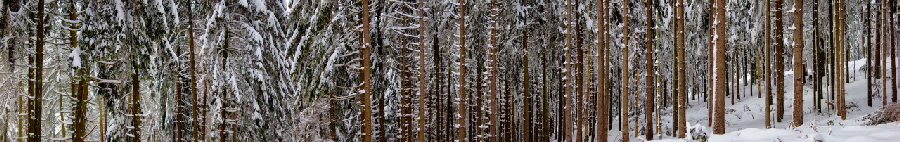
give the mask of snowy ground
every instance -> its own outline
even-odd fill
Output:
[[[730,97],[726,97],[726,135],[714,135],[708,140],[715,142],[728,142],[732,141],[749,142],[793,141],[812,142],[816,140],[822,140],[826,142],[836,141],[859,142],[895,142],[900,141],[900,123],[896,122],[874,126],[863,125],[862,117],[882,107],[882,96],[875,96],[872,107],[867,106],[867,89],[864,70],[859,70],[865,63],[865,59],[849,62],[850,66],[856,69],[855,76],[850,78],[851,82],[846,84],[848,114],[847,120],[842,120],[836,116],[836,112],[825,109],[820,113],[815,110],[811,88],[807,86],[805,90],[804,101],[804,125],[794,128],[789,126],[792,121],[793,98],[793,71],[787,71],[785,78],[785,101],[784,119],[780,122],[775,122],[772,129],[764,129],[765,114],[763,112],[764,99],[758,98],[756,84],[743,87],[741,99],[732,104]],[[688,100],[690,106],[687,111],[688,126],[703,127],[708,124],[707,109],[706,103],[699,100]],[[661,115],[662,133],[671,133],[671,113]],[[671,134],[664,134],[662,142],[686,141],[681,139],[666,137]],[[620,132],[610,132],[610,140],[616,140],[621,139]],[[644,138],[633,138],[632,140],[640,141]],[[663,112],[671,112],[671,108]],[[631,124],[632,130],[635,124]],[[773,106],[772,112],[776,111]],[[753,92],[751,96],[750,88]],[[773,112],[773,121],[775,121]]]

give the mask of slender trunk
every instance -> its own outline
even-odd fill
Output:
[[[715,103],[713,103],[713,98],[715,82],[714,77],[715,79],[714,68],[713,69],[715,63],[714,56],[715,56],[713,35],[715,34],[715,24],[711,21],[714,21],[717,14],[715,14],[715,0],[709,0],[708,8],[709,10],[709,21],[708,25],[710,26],[708,31],[709,36],[707,44],[708,44],[708,52],[707,59],[708,57],[707,67],[708,75],[707,73],[708,85],[707,93],[708,126],[712,128],[714,116],[713,115],[713,111],[715,107]],[[676,80],[676,84],[680,84],[683,82],[680,80]],[[680,128],[684,126],[676,126],[676,128]],[[676,108],[677,107],[682,104],[676,104]],[[680,122],[682,120],[676,120],[676,122]],[[674,124],[677,125],[685,125],[683,124]],[[676,95],[676,97],[682,97],[680,96]],[[676,112],[681,113],[677,111],[677,109]]]
[[[646,8],[647,16],[646,14],[647,22],[647,30],[646,47],[647,45],[646,52],[647,59],[646,62],[647,73],[646,82],[647,88],[646,88],[645,113],[646,122],[645,127],[645,137],[648,141],[653,139],[653,116],[655,96],[654,92],[655,88],[654,77],[655,72],[654,65],[654,57],[655,49],[653,46],[655,39],[654,35],[655,31],[653,18],[654,18],[653,13],[656,12],[652,10],[653,5],[652,1],[648,0],[646,3],[647,10]]]
[[[477,127],[475,127],[476,136],[475,137],[475,141],[483,141],[482,139],[484,136],[484,128],[481,127],[487,127],[486,124],[487,120],[485,120],[483,107],[485,106],[484,101],[484,93],[482,89],[484,84],[483,80],[484,76],[484,64],[478,61],[476,69],[476,83],[475,87],[476,93],[473,97],[475,104],[474,104],[476,109],[475,114],[474,122]]]
[[[43,108],[42,104],[43,92],[43,74],[44,30],[44,0],[38,0],[37,7],[37,18],[35,18],[37,26],[36,35],[35,47],[34,72],[34,91],[33,98],[32,102],[30,106],[30,111],[32,115],[29,120],[29,131],[28,141],[32,142],[36,142],[41,140],[42,134],[42,128],[41,124]]]
[[[583,91],[584,89],[583,83],[584,81],[584,55],[582,47],[582,43],[581,26],[575,22],[575,29],[572,31],[575,32],[575,50],[576,54],[575,65],[575,73],[573,73],[575,80],[574,86],[575,86],[573,93],[575,93],[574,103],[573,105],[575,109],[574,116],[575,121],[574,125],[575,133],[575,137],[574,141],[582,141],[583,132],[582,132],[584,124],[582,125],[584,121],[583,118],[584,115],[582,111],[583,108],[585,95]],[[573,20],[577,22],[577,19]],[[576,5],[578,5],[576,0]],[[573,15],[578,15],[577,13]]]
[[[530,80],[529,72],[528,51],[528,35],[527,31],[523,31],[523,39],[522,43],[524,52],[525,50],[525,55],[523,55],[523,67],[524,67],[523,71],[524,75],[523,74],[524,81],[523,86],[524,90],[523,94],[524,102],[523,119],[524,117],[523,130],[523,142],[531,142],[531,135],[529,134],[533,134],[531,129],[532,125],[531,117],[532,111],[531,113],[532,107],[532,98],[530,92],[530,85],[531,87]]]
[[[190,83],[191,87],[191,99],[192,103],[191,107],[192,113],[191,112],[193,128],[192,130],[195,131],[199,130],[201,126],[198,122],[199,118],[198,114],[198,105],[201,104],[197,98],[196,67],[195,58],[195,54],[193,28],[193,4],[188,4],[188,27],[189,27],[187,31],[189,44],[189,58],[191,81]],[[205,141],[202,136],[206,136],[201,132],[194,132],[194,141]]]
[[[880,11],[879,24],[878,29],[879,27],[879,50],[876,51],[879,60],[881,61],[879,65],[879,78],[881,79],[881,83],[880,83],[882,87],[879,89],[882,94],[882,99],[883,97],[882,104],[883,106],[887,106],[887,100],[886,102],[887,94],[887,88],[886,83],[887,81],[886,68],[888,65],[886,62],[887,58],[886,54],[887,50],[886,43],[887,43],[886,34],[887,31],[885,27],[887,26],[885,20],[886,22],[886,16],[887,14],[885,8],[886,2],[881,1],[881,7],[879,7]]]
[[[714,59],[716,62],[715,66],[716,84],[714,88],[716,94],[715,101],[716,105],[715,112],[715,119],[713,130],[714,134],[725,134],[724,118],[725,110],[724,106],[725,102],[725,79],[726,75],[723,67],[725,64],[725,59],[724,61],[726,46],[725,42],[726,42],[725,38],[717,38],[715,46],[716,55],[716,59]],[[716,17],[716,37],[725,37],[726,31],[726,21],[725,13],[726,5],[726,0],[717,0]]]
[[[564,65],[565,68],[562,70],[565,93],[562,98],[565,103],[563,107],[564,126],[563,127],[562,134],[566,142],[571,142],[573,141],[575,122],[573,111],[578,111],[574,109],[575,103],[573,99],[576,95],[575,91],[576,87],[573,79],[572,78],[576,76],[573,72],[577,72],[574,66],[573,52],[574,48],[573,32],[574,28],[572,24],[576,22],[573,19],[575,14],[573,14],[574,0],[566,0],[565,3],[566,12],[565,25],[564,23],[565,29]]]
[[[770,33],[771,32],[770,27],[771,25],[770,20],[771,16],[770,14],[771,0],[766,0],[765,17],[765,45],[762,47],[765,48],[765,67],[764,71],[765,77],[765,91],[766,89],[765,98],[765,103],[764,107],[765,117],[765,124],[766,128],[772,128],[771,120],[771,116],[772,94],[771,90],[772,78],[770,73],[771,69],[770,54],[771,45],[770,40],[772,39]]]
[[[541,104],[542,109],[541,113],[542,117],[541,130],[541,141],[550,141],[551,137],[551,128],[550,107],[550,87],[548,77],[548,59],[546,53],[547,48],[541,48],[541,56],[541,64],[542,70],[541,68],[542,84],[543,84],[542,91],[542,106]]]
[[[819,62],[821,59],[819,52],[821,52],[820,46],[821,44],[819,38],[819,30],[818,26],[819,22],[818,18],[819,16],[819,7],[818,0],[816,0],[812,3],[814,4],[813,15],[813,24],[814,30],[813,45],[813,62],[812,60],[813,66],[813,79],[814,83],[813,84],[815,109],[816,109],[818,113],[821,113],[822,107],[821,108],[822,94],[821,77],[823,72],[820,71],[821,64]],[[867,64],[870,65],[872,64]]]
[[[802,10],[803,6],[803,0],[794,0],[794,18],[793,34],[794,38],[793,49],[794,58],[793,63],[795,75],[794,76],[794,92],[793,117],[793,125],[798,127],[803,124],[803,91],[805,72],[803,65],[804,61],[802,56],[804,44],[803,39],[803,14]]]
[[[466,134],[468,131],[467,127],[468,115],[466,101],[467,103],[466,84],[466,57],[466,23],[465,19],[466,15],[466,0],[459,0],[459,11],[460,18],[458,19],[459,31],[458,40],[459,44],[459,81],[459,94],[458,107],[459,112],[458,116],[460,117],[458,120],[458,135],[457,140],[460,142],[465,142],[467,137]]]
[[[359,79],[362,84],[360,87],[360,99],[362,107],[362,116],[361,137],[363,142],[372,142],[372,123],[371,91],[371,83],[370,79],[371,75],[370,44],[371,39],[370,35],[369,10],[369,4],[368,0],[362,0],[361,5],[362,3],[362,34],[363,38],[361,58],[362,58],[362,73],[360,73]]]
[[[401,46],[399,59],[400,61],[400,90],[400,102],[401,106],[399,107],[400,111],[400,119],[399,124],[401,133],[400,131],[399,135],[402,141],[411,142],[413,134],[412,127],[413,129],[412,118],[411,92],[412,88],[411,87],[409,65],[408,61],[409,61],[408,51],[405,47]],[[400,39],[401,41],[401,45],[408,45],[407,38],[404,37]]]
[[[498,74],[499,67],[497,59],[498,49],[497,51],[498,41],[497,28],[498,24],[496,20],[498,13],[499,15],[498,5],[495,0],[491,0],[489,4],[491,7],[491,14],[490,18],[494,20],[488,23],[491,25],[489,31],[489,39],[488,52],[489,58],[487,62],[489,65],[490,86],[489,84],[490,93],[487,99],[490,103],[490,111],[489,115],[490,123],[491,124],[489,130],[490,134],[489,142],[497,142],[498,140],[499,130],[498,125],[500,125],[498,118],[498,114],[500,110],[499,105],[499,98],[498,94],[500,90],[498,89],[500,84],[499,83]]]
[[[836,18],[838,22],[836,26],[838,38],[836,45],[837,45],[836,51],[838,54],[835,59],[837,67],[845,67],[846,62],[844,56],[844,27],[845,29],[844,22],[845,16],[844,9],[843,0],[838,0],[837,4],[838,6],[838,12]],[[844,73],[845,69],[836,69],[836,77],[837,75],[836,84],[837,88],[836,90],[838,108],[838,113],[842,119],[846,119],[845,99],[844,88],[845,81],[846,79]]]
[[[774,40],[775,38],[774,55],[775,77],[775,82],[776,86],[775,91],[776,99],[776,122],[782,122],[784,115],[784,64],[783,66],[784,58],[783,52],[784,48],[783,42],[779,39],[783,39],[782,8],[783,0],[774,0],[774,8],[775,8],[773,12],[775,17],[774,22]]]
[[[895,43],[896,45],[895,38],[896,32],[895,28],[896,24],[896,20],[893,18],[896,11],[895,6],[896,3],[891,3],[893,4],[889,5],[891,14],[890,17],[890,21],[891,23],[889,27],[889,31],[886,33],[890,35],[889,42],[889,48],[892,50],[890,51],[891,57],[891,69],[892,91],[891,102],[897,102],[898,87],[897,84],[897,76],[896,78],[897,72],[896,70],[897,66],[896,48]]]
[[[140,84],[139,75],[137,71],[132,76],[132,80],[133,84],[132,85],[132,98],[131,102],[132,104],[131,108],[133,117],[132,120],[132,126],[133,128],[132,133],[134,136],[132,141],[136,142],[140,142],[141,140],[141,130],[140,125],[141,127],[141,121],[142,113],[140,101],[141,98],[140,93]]]
[[[426,93],[426,89],[425,88],[427,84],[425,78],[425,66],[426,68],[425,59],[425,27],[424,29],[425,21],[424,1],[419,1],[418,5],[419,19],[419,47],[419,70],[418,79],[419,83],[418,94],[418,115],[417,122],[418,126],[417,133],[417,142],[425,142],[425,130],[426,132],[425,123],[426,116],[425,113],[426,109],[425,105],[426,101],[425,97]]]
[[[630,75],[629,70],[629,55],[630,57],[629,48],[630,36],[629,29],[629,25],[630,17],[629,12],[630,8],[629,4],[629,0],[624,0],[623,17],[624,24],[623,22],[624,47],[622,50],[623,54],[622,67],[622,76],[621,99],[621,114],[620,121],[622,129],[622,135],[623,141],[629,141],[630,137],[629,130],[629,112],[628,108],[629,100],[629,95],[630,93],[628,88],[630,83],[629,79]]]
[[[686,115],[685,116],[686,103],[685,96],[686,98],[685,86],[682,82],[685,78],[685,44],[685,37],[684,33],[685,23],[685,17],[684,0],[676,0],[676,18],[674,23],[677,25],[675,27],[676,31],[675,44],[676,54],[676,63],[675,80],[679,82],[676,84],[677,90],[675,93],[675,97],[677,101],[675,109],[676,113],[675,112],[676,117],[675,126],[677,130],[677,137],[682,138],[686,137],[685,119]]]
[[[75,114],[74,131],[73,142],[83,142],[85,138],[87,133],[86,134],[87,129],[85,129],[85,124],[86,126],[87,121],[85,117],[86,113],[87,97],[88,92],[87,85],[87,79],[82,79],[79,83],[79,93],[76,97],[77,103],[76,101]]]
[[[608,1],[602,0],[598,0],[597,7],[598,7],[599,19],[597,24],[599,29],[597,34],[598,36],[598,44],[597,48],[598,54],[597,62],[599,67],[597,73],[598,78],[597,105],[596,112],[597,110],[597,122],[596,129],[597,133],[595,139],[599,142],[605,142],[609,139],[607,139],[609,123],[609,113],[608,109],[610,104],[608,103],[609,95],[606,90],[607,90],[607,74],[608,66],[606,66],[606,60],[607,56],[604,51],[607,50],[606,41],[606,20],[607,10],[605,6]]]
[[[865,4],[865,9],[866,37],[866,58],[867,56],[866,62],[867,92],[867,105],[872,108],[873,104],[872,98],[874,94],[873,89],[873,75],[874,70],[872,49],[873,49],[872,33],[871,18],[871,6],[870,8],[871,3],[867,2]]]

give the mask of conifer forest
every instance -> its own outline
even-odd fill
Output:
[[[773,142],[890,142],[900,140],[900,105],[897,101],[897,36],[900,26],[897,0],[0,0],[0,142],[433,142]]]

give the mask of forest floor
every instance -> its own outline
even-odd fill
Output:
[[[812,83],[808,83],[804,90],[803,101],[804,125],[797,127],[791,127],[794,97],[793,92],[793,71],[785,71],[784,117],[781,122],[774,122],[772,129],[765,129],[764,98],[757,98],[757,84],[742,87],[741,99],[735,99],[733,104],[730,97],[726,97],[726,134],[720,135],[712,135],[708,140],[714,142],[728,142],[732,141],[749,142],[799,141],[812,142],[819,140],[827,142],[836,141],[861,142],[893,142],[900,141],[900,123],[896,122],[878,125],[865,125],[866,121],[864,117],[883,107],[881,93],[877,92],[873,99],[872,107],[867,106],[867,88],[865,72],[862,68],[865,64],[865,59],[848,62],[855,71],[849,71],[853,76],[849,78],[850,83],[846,83],[847,120],[842,120],[837,116],[835,111],[825,104],[821,105],[825,108],[820,112],[814,107]],[[687,118],[690,134],[695,136],[707,134],[712,131],[708,126],[708,111],[707,103],[698,98],[697,100],[688,100],[689,105]],[[671,106],[668,110],[664,110],[661,119],[663,140],[657,140],[663,142],[690,141],[703,141],[695,138],[679,139],[670,137],[672,120]],[[614,136],[620,132],[611,132],[611,139],[621,139],[621,135]],[[776,108],[772,107],[773,122]],[[642,141],[644,138],[636,138],[635,141]],[[826,94],[831,89],[826,87]],[[829,96],[825,96],[825,100],[829,100]],[[657,134],[656,139],[661,137]]]

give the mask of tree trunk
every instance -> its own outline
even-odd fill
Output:
[[[582,141],[583,132],[582,132],[584,124],[582,125],[584,121],[583,118],[584,115],[582,111],[584,103],[585,96],[583,82],[584,84],[584,55],[582,47],[582,43],[581,26],[575,22],[575,29],[572,31],[575,32],[575,50],[576,54],[575,65],[575,73],[573,73],[575,80],[574,86],[575,86],[573,93],[575,93],[574,100],[575,103],[573,104],[575,111],[573,116],[575,120],[574,128],[575,132],[575,137],[574,141]],[[575,18],[574,21],[578,21],[576,16],[572,16]],[[576,5],[578,5],[576,0]]]
[[[608,86],[607,83],[608,82],[607,73],[609,67],[606,64],[607,55],[605,54],[607,49],[606,42],[607,37],[605,33],[607,29],[606,25],[607,17],[607,12],[606,5],[607,1],[603,0],[598,0],[597,7],[598,7],[599,19],[597,24],[599,29],[597,34],[598,36],[598,44],[597,48],[598,54],[597,62],[599,67],[597,73],[598,80],[597,103],[597,122],[596,129],[597,133],[595,139],[599,142],[606,142],[608,133],[609,122],[609,111],[607,111],[610,106],[608,102],[609,96],[608,92],[606,91]]]
[[[655,72],[654,67],[654,57],[655,49],[653,46],[655,39],[654,35],[655,31],[653,18],[654,18],[653,4],[651,0],[646,1],[646,6],[647,29],[646,48],[646,54],[647,58],[646,62],[647,74],[646,81],[647,89],[646,87],[645,114],[646,121],[645,128],[645,137],[648,141],[653,139],[653,116],[655,96],[654,92],[655,88],[654,76]]]
[[[676,59],[676,63],[675,80],[680,83],[676,83],[677,89],[675,93],[675,97],[677,101],[675,109],[676,120],[674,124],[677,130],[677,137],[682,138],[686,137],[685,119],[686,99],[685,86],[682,82],[685,78],[685,37],[684,33],[685,23],[685,17],[684,0],[676,0],[676,14],[675,22],[676,35],[675,39]]]
[[[892,86],[891,90],[892,90],[891,102],[897,102],[897,96],[898,92],[897,79],[896,74],[897,76],[897,70],[896,72],[897,65],[896,48],[895,43],[896,45],[895,38],[896,32],[895,28],[896,24],[896,20],[892,17],[894,17],[894,13],[896,13],[896,9],[895,7],[896,3],[892,3],[889,7],[891,15],[890,14],[891,20],[890,21],[891,23],[889,27],[889,31],[886,33],[890,35],[889,42],[889,46],[891,50],[890,52],[891,56],[891,74]]]
[[[716,59],[714,59],[716,62],[715,66],[716,72],[716,84],[714,88],[716,94],[715,100],[716,106],[714,114],[715,114],[714,124],[713,131],[714,134],[725,134],[725,120],[724,118],[725,110],[724,106],[725,102],[725,77],[728,77],[725,73],[725,68],[723,68],[725,64],[725,59],[724,61],[726,46],[725,42],[726,42],[725,38],[718,38],[715,45]],[[716,37],[725,37],[726,31],[726,21],[725,12],[726,0],[717,0],[716,17]]]
[[[620,101],[621,105],[621,115],[620,120],[622,131],[621,129],[623,141],[629,141],[630,137],[629,130],[629,112],[628,108],[629,100],[629,95],[630,93],[628,88],[630,83],[629,79],[630,75],[629,70],[629,44],[630,40],[629,25],[630,17],[629,12],[630,8],[629,4],[629,0],[624,0],[624,8],[622,9],[623,13],[623,31],[624,39],[623,37],[624,47],[622,50],[623,54],[622,67],[622,71],[621,78],[622,76],[621,99]]]
[[[886,87],[887,80],[886,69],[888,65],[886,61],[887,59],[886,53],[887,49],[886,43],[887,43],[886,31],[887,33],[886,24],[886,17],[887,13],[885,9],[886,5],[884,1],[881,1],[881,5],[880,10],[881,11],[879,19],[879,25],[878,27],[880,31],[879,34],[879,50],[876,51],[879,60],[881,61],[879,65],[879,77],[877,77],[881,79],[881,89],[879,89],[882,94],[882,99],[883,97],[882,104],[883,106],[887,106],[887,100],[886,102],[887,94],[887,85]]]
[[[873,91],[873,75],[874,70],[872,49],[873,49],[872,33],[871,18],[869,18],[871,15],[871,10],[870,3],[866,1],[865,5],[865,9],[866,37],[866,65],[867,95],[867,106],[872,107],[873,105],[872,100],[874,92]]]
[[[193,28],[193,4],[188,4],[188,25],[189,29],[187,30],[189,45],[189,53],[190,57],[189,61],[191,80],[190,84],[191,86],[191,100],[192,102],[191,106],[192,114],[191,112],[193,128],[192,131],[196,131],[200,129],[200,124],[198,124],[199,116],[199,111],[197,105],[201,104],[197,98],[196,70],[195,59],[195,54]],[[195,141],[198,139],[205,141],[202,137],[205,136],[202,132],[193,132]]]
[[[425,88],[427,84],[425,78],[425,69],[427,65],[425,63],[425,27],[425,11],[424,2],[420,1],[418,4],[419,20],[419,49],[419,70],[418,79],[419,83],[418,94],[418,117],[417,122],[418,126],[417,133],[417,142],[425,142],[425,130],[426,132],[425,124],[426,114],[425,116],[426,108],[426,97],[425,99],[426,92],[426,88]],[[433,56],[438,56],[437,54]]]
[[[35,18],[36,22],[36,33],[34,65],[34,92],[32,102],[30,106],[30,111],[32,115],[29,120],[29,132],[28,141],[32,142],[36,142],[41,140],[42,133],[41,128],[42,113],[43,87],[43,74],[44,30],[44,0],[38,0],[37,7],[37,18]]]
[[[459,126],[457,131],[458,135],[457,140],[460,142],[466,142],[466,134],[468,131],[467,127],[468,115],[467,109],[466,109],[468,105],[466,104],[467,100],[466,87],[465,88],[466,80],[467,69],[466,64],[466,51],[467,53],[466,44],[466,23],[465,19],[466,13],[466,0],[459,0],[459,11],[460,18],[458,19],[459,31],[458,39],[459,45],[459,85],[459,91],[456,93],[459,93],[458,107],[459,112],[458,117],[459,115],[458,124]]]
[[[492,26],[489,30],[489,38],[490,42],[487,49],[488,51],[489,58],[487,62],[489,65],[490,87],[489,85],[490,92],[488,100],[490,100],[490,111],[489,116],[490,122],[490,135],[489,142],[496,142],[500,139],[498,137],[500,133],[499,130],[499,125],[498,114],[500,110],[499,98],[498,94],[500,90],[499,89],[499,81],[498,77],[499,73],[499,67],[497,59],[498,49],[497,51],[498,41],[498,33],[497,28],[498,24],[496,20],[497,18],[497,14],[499,14],[498,5],[495,0],[491,0],[489,4],[491,7],[491,14],[490,18],[494,20],[488,23]]]
[[[794,38],[793,49],[794,58],[793,62],[794,68],[794,93],[793,116],[793,126],[798,127],[803,124],[803,91],[805,72],[803,68],[803,50],[804,44],[803,39],[803,14],[802,10],[803,6],[803,0],[794,0],[794,28],[793,34]]]
[[[530,142],[532,138],[530,134],[533,134],[532,128],[531,113],[532,108],[531,102],[532,104],[532,98],[530,92],[530,85],[531,87],[530,80],[529,72],[528,51],[528,35],[527,31],[523,31],[523,51],[526,53],[523,56],[523,67],[524,67],[523,71],[524,75],[523,74],[524,81],[523,86],[524,90],[523,94],[524,102],[523,119],[524,117],[523,130],[523,142]]]
[[[783,0],[774,0],[774,11],[775,16],[774,23],[774,40],[775,38],[774,56],[775,76],[776,90],[775,88],[776,102],[776,122],[782,122],[784,115],[784,64],[783,66],[784,58],[783,52],[784,48],[783,41],[780,40],[783,39],[782,9]]]
[[[771,90],[772,79],[770,71],[771,71],[770,53],[771,45],[770,40],[772,39],[770,34],[771,30],[770,29],[771,25],[770,21],[771,15],[770,7],[771,7],[771,0],[766,0],[765,17],[765,45],[762,47],[765,48],[765,67],[764,71],[765,77],[765,87],[766,91],[764,99],[765,99],[764,111],[765,113],[765,124],[766,128],[772,128],[771,119],[771,113],[772,97],[771,93],[772,89]]]
[[[838,12],[836,18],[838,22],[835,27],[838,31],[836,34],[838,39],[836,44],[837,46],[835,49],[838,54],[835,59],[837,67],[845,67],[846,62],[844,58],[844,27],[845,29],[844,22],[844,9],[843,0],[837,0]],[[838,88],[836,89],[838,112],[842,119],[846,119],[845,99],[844,88],[845,81],[846,79],[844,73],[845,69],[836,69],[836,79],[835,83]]]
[[[363,43],[361,56],[362,60],[362,73],[360,73],[359,79],[362,84],[360,87],[360,99],[362,107],[362,116],[361,137],[363,142],[372,142],[372,123],[371,92],[371,83],[370,79],[371,75],[370,44],[371,39],[370,35],[369,12],[369,4],[368,0],[362,0],[362,29]]]
[[[140,93],[140,86],[139,75],[137,71],[132,76],[132,82],[133,80],[132,89],[132,101],[131,99],[132,106],[131,111],[132,109],[132,125],[133,129],[132,133],[134,136],[132,141],[136,142],[140,142],[141,140],[141,130],[140,125],[141,127],[141,121],[142,113],[140,101],[141,98]]]
[[[714,44],[713,36],[715,33],[715,29],[716,25],[712,23],[717,15],[715,12],[715,0],[709,0],[708,8],[709,10],[709,18],[710,23],[708,25],[710,26],[708,31],[709,36],[708,41],[708,52],[707,59],[708,57],[707,69],[708,73],[707,77],[708,81],[707,97],[708,113],[708,126],[712,127],[714,118],[713,114],[715,106],[715,103],[713,103],[713,97],[714,92],[713,88],[715,87],[714,80],[715,76],[714,67],[713,69],[715,63],[714,58],[715,53],[714,48]],[[675,84],[679,84],[683,81],[677,79]],[[675,124],[677,129],[683,126],[676,126],[685,124]],[[677,107],[682,104],[676,104],[676,108]],[[676,122],[682,121],[676,119]],[[682,97],[677,95],[676,95],[676,97]],[[676,113],[679,113],[676,109]]]
[[[818,0],[813,2],[814,6],[813,13],[813,27],[814,31],[813,40],[813,61],[810,63],[813,63],[813,82],[814,80],[813,87],[814,93],[813,95],[815,107],[818,113],[821,113],[822,107],[821,108],[822,94],[821,77],[823,72],[819,70],[821,65],[819,62],[822,56],[819,56],[821,42],[820,44],[819,39],[819,30],[818,26],[819,22],[818,17],[819,19],[819,7]],[[870,63],[866,65],[871,65]]]

